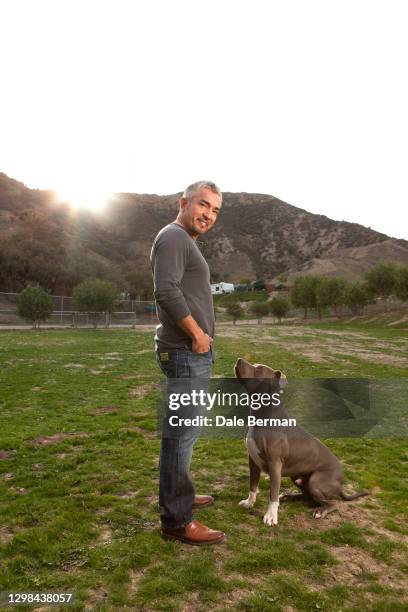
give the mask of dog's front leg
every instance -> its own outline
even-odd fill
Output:
[[[250,489],[249,493],[248,498],[243,500],[239,502],[239,506],[243,507],[248,509],[253,507],[255,503],[257,495],[259,492],[259,482],[260,478],[261,470],[257,464],[253,460],[249,454],[250,483]]]
[[[268,471],[270,478],[270,499],[268,509],[263,518],[263,522],[268,526],[277,525],[278,522],[279,494],[281,481],[282,461],[274,461],[272,462],[268,462]]]

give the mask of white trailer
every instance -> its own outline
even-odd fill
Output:
[[[219,283],[211,284],[211,293],[214,295],[228,294],[233,292],[234,290],[234,285],[231,283],[221,282]]]

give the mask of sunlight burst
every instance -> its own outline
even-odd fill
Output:
[[[108,190],[103,190],[94,185],[77,183],[70,185],[62,186],[57,189],[58,198],[62,201],[70,204],[74,208],[79,209],[83,208],[98,212],[103,210],[113,193]]]

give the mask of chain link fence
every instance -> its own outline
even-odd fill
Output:
[[[156,309],[153,301],[145,301],[125,299],[117,301],[115,311],[111,313],[102,313],[99,317],[98,326],[131,326],[153,324],[157,323]],[[93,321],[90,315],[86,313],[78,312],[73,309],[73,298],[69,296],[57,296],[53,295],[54,309],[49,318],[45,321],[45,325],[69,327],[93,327]],[[4,293],[0,292],[0,325],[17,326],[27,325],[27,321],[17,316],[17,307],[18,293]]]
[[[154,301],[145,301],[125,299],[117,300],[115,312],[109,313],[102,313],[98,320],[98,326],[113,327],[117,326],[132,327],[139,325],[154,325],[158,322]],[[73,327],[93,327],[93,321],[91,315],[73,310],[73,298],[68,296],[51,296],[54,302],[54,309],[51,315],[44,324],[50,326]],[[0,293],[0,325],[11,326],[19,326],[28,325],[26,321],[17,316],[17,305],[18,293]],[[386,313],[395,309],[408,307],[408,302],[402,302],[394,298],[378,299],[375,302],[364,307],[364,314]],[[303,318],[303,310],[291,307],[285,319]],[[218,322],[232,321],[223,308],[216,308]],[[349,316],[353,314],[345,307],[339,310],[340,316]],[[315,310],[310,309],[309,318],[316,318]],[[263,317],[264,320],[271,320],[273,317]],[[256,318],[256,315],[251,315],[251,318]]]

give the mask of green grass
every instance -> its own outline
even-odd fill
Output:
[[[0,591],[37,591],[73,589],[77,595],[74,609],[99,609],[176,610],[189,609],[298,610],[405,610],[407,593],[404,577],[408,569],[406,515],[408,451],[406,439],[387,437],[335,439],[326,442],[344,463],[347,484],[372,491],[369,497],[340,505],[340,510],[321,522],[311,519],[311,510],[302,503],[281,504],[279,528],[269,529],[261,523],[268,496],[268,479],[261,479],[261,492],[255,508],[248,513],[237,505],[247,493],[247,456],[242,440],[200,440],[195,447],[192,468],[198,492],[215,494],[216,505],[202,511],[198,519],[227,533],[227,542],[215,547],[197,548],[160,539],[157,504],[159,438],[155,434],[158,369],[153,355],[153,333],[128,330],[48,330],[0,333],[0,451],[10,451],[0,459]],[[406,370],[400,362],[403,334],[400,330],[356,324],[323,324],[300,327],[247,325],[240,327],[221,325],[217,333],[215,375],[230,376],[237,355],[281,368],[289,378],[354,376],[405,381]],[[281,488],[291,486],[285,478]]]

